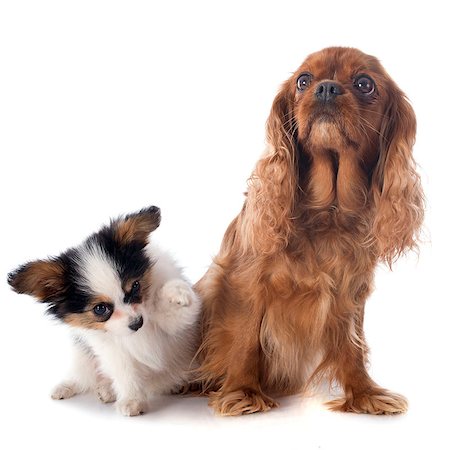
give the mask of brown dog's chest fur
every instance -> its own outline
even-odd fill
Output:
[[[217,332],[217,344],[223,350],[236,344],[233,339],[239,329],[246,326],[245,318],[251,316],[259,329],[255,330],[259,336],[259,352],[251,357],[259,359],[260,381],[263,391],[284,394],[300,391],[316,368],[321,365],[319,372],[328,370],[326,348],[335,348],[340,338],[338,329],[352,327],[357,341],[357,330],[362,327],[362,316],[365,300],[371,288],[370,283],[376,262],[376,258],[364,242],[366,236],[363,223],[354,223],[333,213],[327,224],[311,229],[299,226],[296,235],[291,240],[286,251],[264,256],[253,253],[243,254],[239,252],[239,233],[233,221],[227,234],[233,237],[231,246],[223,248],[212,267],[198,285],[206,301],[205,309],[216,325],[208,338],[208,344],[215,346],[215,332]],[[232,307],[226,302],[233,301]]]
[[[339,329],[354,329],[354,339],[358,340],[357,329],[362,327],[362,318],[365,300],[371,288],[371,281],[377,258],[372,256],[364,241],[365,235],[357,228],[346,230],[335,226],[323,232],[301,233],[297,250],[288,255],[289,261],[275,259],[273,264],[268,264],[267,269],[270,281],[265,285],[270,291],[261,324],[261,332],[260,336],[263,353],[265,378],[262,382],[265,390],[269,392],[298,392],[320,364],[325,362],[321,370],[326,370],[327,348],[335,348],[336,341],[340,340]],[[359,246],[354,245],[355,239],[359,239]]]

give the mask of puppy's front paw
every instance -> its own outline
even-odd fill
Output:
[[[190,307],[197,299],[195,294],[191,288],[188,283],[183,280],[177,279],[172,280],[164,284],[160,290],[160,297],[162,301],[166,303],[165,307],[168,308]]]
[[[112,383],[107,379],[102,379],[101,381],[97,382],[97,384],[95,390],[98,399],[104,403],[111,403],[116,401],[116,395],[112,386]]]
[[[117,407],[120,413],[125,416],[137,416],[142,414],[146,412],[146,404],[144,401],[136,399],[125,399],[117,402]]]
[[[55,400],[59,400],[71,398],[79,393],[79,389],[75,383],[68,382],[64,382],[55,387],[51,394],[51,398]]]

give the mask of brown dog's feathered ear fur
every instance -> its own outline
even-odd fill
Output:
[[[282,87],[275,99],[267,123],[267,138],[268,150],[261,160],[259,160],[255,169],[249,180],[249,188],[243,221],[243,230],[247,230],[244,242],[249,250],[253,250],[259,253],[269,253],[283,248],[287,245],[289,236],[293,226],[292,220],[298,181],[296,156],[296,124],[292,110],[294,95],[290,88],[291,84],[288,80]]]
[[[65,288],[64,277],[64,266],[57,258],[48,260],[39,260],[28,263],[20,267],[16,270],[8,275],[8,284],[18,293],[24,293],[35,297],[39,300],[44,302],[51,301],[63,293]]]
[[[399,88],[395,86],[390,93],[390,102],[386,109],[380,133],[380,156],[372,177],[372,190],[375,207],[375,214],[372,230],[372,236],[377,241],[379,257],[390,266],[400,256],[407,250],[416,248],[417,239],[423,219],[424,200],[420,182],[420,177],[416,171],[416,165],[412,155],[412,149],[415,140],[416,124],[415,114],[411,106]]]

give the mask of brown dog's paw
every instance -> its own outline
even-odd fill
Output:
[[[209,404],[218,414],[226,416],[235,416],[267,411],[274,407],[278,406],[277,402],[260,392],[257,392],[251,389],[245,389],[226,393],[220,392],[213,392],[208,396],[210,397]]]
[[[398,394],[382,389],[381,389],[368,393],[363,393],[356,395],[352,398],[341,398],[325,403],[329,408],[334,411],[350,412],[380,415],[390,415],[403,413],[407,411],[408,405],[406,398]]]

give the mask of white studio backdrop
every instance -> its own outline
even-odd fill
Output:
[[[362,448],[450,448],[447,429],[449,396],[447,382],[449,294],[448,285],[449,176],[448,111],[448,31],[445,2],[385,1],[370,2],[230,1],[36,1],[0,1],[0,76],[1,240],[0,265],[2,308],[0,319],[1,368],[0,373],[0,447],[14,449],[32,445],[49,449],[90,447],[153,447],[220,448],[269,447],[317,449]],[[418,132],[415,154],[421,168],[427,200],[426,234],[419,259],[413,254],[397,263],[393,272],[381,267],[366,312],[366,332],[372,351],[372,376],[382,385],[407,395],[411,410],[402,417],[375,417],[330,413],[322,406],[323,397],[281,399],[281,407],[266,414],[232,419],[215,417],[204,399],[165,398],[156,400],[150,413],[138,418],[126,418],[88,396],[60,402],[50,401],[48,393],[63,376],[70,363],[70,342],[67,330],[45,317],[41,306],[8,290],[6,274],[22,262],[58,253],[78,243],[112,217],[154,204],[162,208],[162,223],[154,238],[177,257],[193,283],[200,278],[218,249],[226,227],[241,208],[247,179],[264,147],[265,122],[278,87],[310,52],[337,45],[356,47],[379,58],[392,77],[409,96],[418,117]]]

